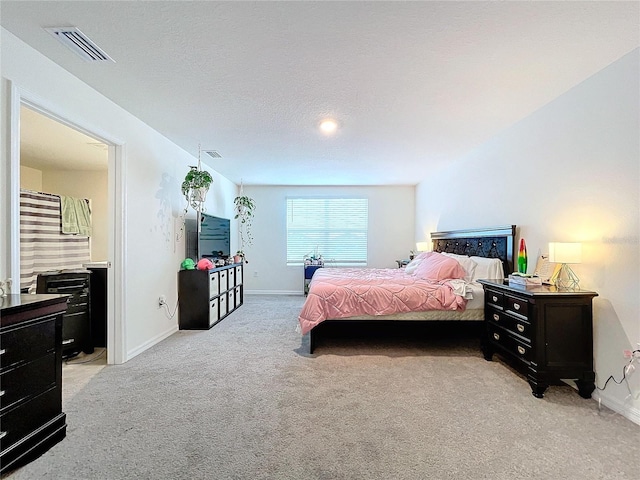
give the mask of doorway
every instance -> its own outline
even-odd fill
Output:
[[[123,299],[124,295],[123,280],[123,247],[124,229],[122,208],[124,187],[122,164],[124,160],[122,144],[112,139],[109,135],[96,133],[97,129],[81,127],[79,122],[74,122],[65,118],[65,114],[56,113],[65,110],[52,107],[40,98],[35,98],[11,84],[11,103],[9,129],[10,145],[10,162],[8,173],[10,187],[8,191],[10,232],[5,237],[8,246],[9,260],[8,272],[12,278],[20,279],[20,235],[19,230],[20,218],[19,211],[20,199],[21,167],[25,177],[32,176],[26,181],[33,181],[33,175],[38,176],[32,160],[25,160],[25,164],[21,165],[21,130],[27,134],[30,116],[56,123],[59,128],[68,128],[75,135],[81,134],[90,140],[84,147],[94,150],[96,155],[106,155],[107,163],[106,174],[107,180],[105,208],[106,212],[104,225],[100,227],[108,232],[102,239],[102,247],[96,237],[97,249],[109,271],[106,289],[107,318],[106,323],[106,359],[108,364],[119,364],[125,362]],[[19,282],[15,282],[12,291],[19,294]],[[49,148],[57,142],[49,142],[45,148]]]

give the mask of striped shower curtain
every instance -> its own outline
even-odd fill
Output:
[[[90,262],[90,250],[89,237],[84,236],[61,234],[61,196],[21,190],[20,195],[20,285],[21,291],[35,292],[36,279],[39,273],[57,270],[83,268],[83,264]]]

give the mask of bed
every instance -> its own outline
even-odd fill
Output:
[[[484,303],[482,286],[474,281],[480,278],[491,278],[513,271],[513,258],[515,247],[515,225],[508,226],[431,233],[432,251],[421,253],[404,268],[383,269],[369,268],[325,268],[317,270],[309,286],[309,292],[298,319],[301,333],[309,335],[309,351],[313,354],[318,337],[327,325],[353,323],[365,328],[368,323],[381,321],[401,324],[405,322],[481,322],[484,318]]]

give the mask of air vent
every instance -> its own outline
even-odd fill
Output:
[[[214,158],[222,158],[222,156],[217,151],[213,150],[204,150],[204,154],[205,153],[211,157]]]
[[[44,29],[56,38],[67,47],[86,61],[91,62],[116,62],[76,27],[53,27]]]

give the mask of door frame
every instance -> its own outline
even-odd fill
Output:
[[[108,145],[108,228],[109,232],[108,247],[107,304],[107,364],[120,364],[126,361],[125,279],[126,251],[125,245],[126,231],[125,187],[124,174],[126,161],[125,144],[106,132],[81,120],[74,120],[74,116],[58,105],[52,105],[44,99],[20,88],[10,81],[9,132],[8,152],[9,162],[9,193],[8,197],[10,234],[7,239],[9,254],[9,270],[12,278],[19,279],[12,284],[12,293],[19,293],[20,263],[20,219],[19,204],[20,182],[20,109],[23,105],[51,119],[94,138]]]

